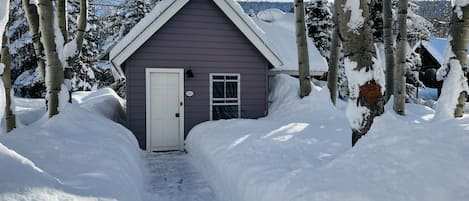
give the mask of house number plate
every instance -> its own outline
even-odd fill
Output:
[[[194,92],[192,91],[186,91],[185,94],[187,97],[192,97],[194,94]]]

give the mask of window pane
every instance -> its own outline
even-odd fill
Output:
[[[224,80],[225,78],[225,76],[213,76],[213,79],[220,80]]]
[[[213,82],[213,93],[212,91],[213,98],[224,98],[224,82]]]
[[[238,113],[238,106],[236,105],[232,106],[213,106],[212,111],[212,119],[215,120],[224,119],[239,118]]]
[[[226,82],[226,98],[237,98],[238,94],[237,82]]]
[[[237,80],[238,78],[238,76],[226,76],[226,80]]]

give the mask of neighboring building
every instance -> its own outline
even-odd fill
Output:
[[[240,0],[238,2],[244,10],[247,13],[252,12],[257,13],[264,10],[268,9],[275,8],[282,10],[284,12],[289,12],[293,11],[294,7],[294,6],[293,2],[289,2],[261,1],[246,1]]]
[[[420,73],[420,80],[428,87],[441,89],[442,85],[442,82],[436,80],[436,73],[439,68],[445,63],[445,54],[446,49],[449,45],[447,38],[434,38],[429,41],[422,41],[417,44],[414,48],[415,52],[420,54],[422,65]]]
[[[259,118],[268,114],[268,72],[285,72],[297,75],[297,64],[292,62],[293,58],[297,57],[294,32],[285,29],[272,29],[274,25],[251,18],[243,12],[242,8],[234,0],[163,0],[122,39],[110,52],[109,57],[112,64],[126,77],[127,89],[127,127],[136,135],[141,147],[150,151],[183,150],[185,137],[192,127],[205,121],[234,118]],[[310,42],[311,71],[312,75],[319,75],[327,69],[327,64]],[[293,17],[290,25],[294,27]],[[282,30],[286,33],[281,35]]]

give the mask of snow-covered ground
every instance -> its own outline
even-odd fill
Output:
[[[137,201],[143,199],[144,172],[142,152],[140,150],[133,134],[121,125],[110,120],[114,114],[108,111],[123,111],[120,99],[111,90],[105,89],[92,93],[83,94],[75,97],[77,104],[69,105],[58,115],[48,121],[44,113],[43,100],[23,99],[15,99],[19,121],[29,126],[21,126],[8,134],[0,134],[0,200],[48,200],[127,200]]]
[[[289,180],[299,171],[306,168],[315,169],[325,165],[351,147],[351,132],[350,127],[343,111],[337,109],[331,104],[328,90],[322,90],[314,86],[310,96],[301,100],[297,97],[299,89],[297,80],[285,75],[281,75],[274,78],[270,97],[273,102],[270,107],[268,117],[257,120],[226,120],[203,123],[193,129],[186,140],[186,147],[194,162],[210,181],[217,195],[223,200],[241,201],[248,200],[293,200],[284,196],[294,193],[296,191],[285,191],[284,188],[295,181]],[[344,108],[344,103],[340,102],[340,106]]]
[[[455,120],[433,120],[434,110],[420,105],[407,105],[406,116],[402,117],[397,115],[388,107],[382,116],[377,118],[370,132],[357,143],[355,147],[350,147],[351,137],[350,128],[344,115],[344,103],[339,103],[338,110],[330,104],[327,90],[314,89],[309,97],[302,100],[297,99],[298,85],[297,80],[283,75],[273,79],[274,88],[271,94],[272,102],[269,116],[258,120],[227,120],[203,123],[192,130],[186,141],[188,151],[194,163],[208,178],[220,200],[233,201],[271,201],[316,200],[320,201],[367,200],[393,201],[400,200],[469,200],[469,162],[466,158],[469,154],[469,116]]]

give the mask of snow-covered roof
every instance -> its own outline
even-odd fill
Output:
[[[445,38],[434,38],[429,41],[423,41],[415,46],[417,47],[413,48],[415,49],[419,46],[421,45],[422,46],[437,60],[440,65],[443,65],[445,62],[445,51],[449,44],[447,39]],[[468,53],[469,55],[469,50]]]
[[[270,9],[259,12],[257,16],[253,18],[254,22],[259,26],[266,38],[270,41],[275,41],[270,43],[270,48],[278,52],[283,64],[282,66],[277,66],[273,71],[298,71],[298,57],[296,41],[295,18],[293,13],[286,13],[278,9]],[[324,72],[328,70],[328,65],[326,59],[321,55],[311,39],[307,38],[310,69],[311,72]]]
[[[162,0],[156,5],[154,9],[133,28],[110,52],[110,58],[111,62],[116,68],[120,69],[121,64],[126,60],[142,45],[181,9],[186,5],[189,0]],[[238,3],[233,0],[212,0],[230,19],[250,41],[264,56],[274,67],[279,67],[283,65],[279,55],[271,49],[270,42],[263,33],[263,32],[250,17],[246,14]]]
[[[245,13],[241,6],[233,0],[213,0],[218,7],[227,15],[240,30],[274,67],[273,71],[277,71],[293,74],[298,72],[298,58],[296,43],[295,23],[293,14],[289,13],[285,13],[277,9],[269,9],[261,12],[255,17],[251,17]],[[132,29],[110,52],[110,59],[112,64],[124,75],[120,68],[121,64],[126,60],[173,16],[190,0],[162,0],[155,8]],[[311,73],[327,71],[328,66],[325,58],[321,56],[319,52],[310,39],[308,39],[308,44]]]
[[[434,38],[429,41],[422,41],[421,44],[438,62],[440,65],[444,64],[445,56],[445,51],[448,45],[448,42],[446,38]]]

